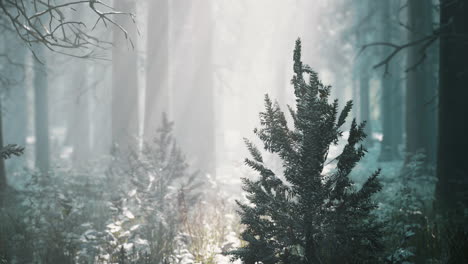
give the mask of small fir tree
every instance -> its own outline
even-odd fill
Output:
[[[116,160],[116,165],[111,168],[113,178],[126,180],[128,184],[123,185],[122,197],[117,196],[113,203],[114,218],[108,227],[108,231],[115,236],[125,230],[126,236],[120,234],[119,239],[138,246],[137,251],[149,253],[145,258],[152,263],[163,263],[173,258],[178,247],[177,236],[182,232],[183,224],[181,220],[185,211],[190,211],[199,200],[204,182],[197,172],[191,172],[182,152],[173,136],[173,122],[168,121],[167,116],[163,113],[162,122],[153,140],[143,142],[143,147],[141,151],[137,150],[124,152],[127,156],[116,153],[116,157],[124,157]],[[184,208],[180,203],[181,194],[184,198]]]
[[[329,103],[330,86],[325,86],[319,81],[317,73],[301,61],[301,41],[297,39],[294,54],[294,75],[292,79],[296,101],[296,109],[289,107],[289,111],[292,117],[294,129],[288,127],[285,115],[280,109],[277,103],[273,103],[266,94],[265,99],[265,112],[260,113],[261,128],[253,130],[263,143],[266,151],[277,154],[281,158],[284,177],[279,176],[266,166],[260,150],[247,140],[246,144],[252,158],[244,160],[246,164],[261,175],[258,180],[243,178],[243,188],[247,194],[248,203],[238,202],[241,221],[246,227],[241,236],[246,242],[242,247],[230,252],[234,259],[239,259],[248,264],[263,263],[376,263],[382,250],[381,235],[381,226],[374,218],[372,212],[377,207],[370,197],[380,190],[381,186],[377,178],[378,170],[358,189],[349,177],[350,172],[365,153],[363,146],[358,144],[365,136],[363,123],[358,125],[354,119],[350,127],[348,140],[340,155],[333,160],[337,164],[329,174],[323,172],[331,144],[337,145],[343,133],[341,129],[352,107],[350,100],[338,116],[338,102]],[[304,79],[304,75],[309,75],[309,80]]]

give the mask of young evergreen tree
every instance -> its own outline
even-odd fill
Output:
[[[246,139],[246,144],[252,158],[244,160],[246,164],[261,175],[258,180],[243,178],[243,188],[247,193],[248,204],[239,202],[241,222],[245,227],[241,237],[246,241],[245,245],[228,253],[247,264],[262,263],[377,263],[382,249],[381,236],[381,224],[374,218],[372,213],[376,206],[371,197],[381,189],[377,171],[364,182],[361,188],[356,188],[349,175],[354,166],[364,155],[366,151],[362,145],[356,146],[365,136],[363,123],[358,125],[354,119],[349,130],[348,140],[341,154],[333,160],[336,164],[336,168],[328,173],[323,172],[331,144],[337,144],[343,133],[341,129],[352,107],[352,101],[348,102],[338,116],[338,101],[329,104],[330,87],[321,83],[316,72],[301,61],[301,42],[297,39],[294,54],[294,74],[292,81],[296,98],[296,109],[288,107],[294,123],[294,129],[288,128],[285,115],[280,109],[277,103],[273,103],[267,95],[265,99],[266,110],[260,114],[261,128],[253,130],[263,143],[266,151],[277,154],[281,158],[284,177],[276,175],[264,162],[260,150]],[[309,80],[304,79],[304,75],[309,75]]]
[[[121,190],[113,189],[113,193],[119,193],[123,195],[116,195],[112,200],[113,219],[109,222],[107,232],[113,236],[117,236],[120,241],[137,246],[138,261],[148,261],[148,263],[164,263],[173,259],[179,246],[176,237],[182,233],[182,219],[186,211],[191,211],[202,195],[202,187],[205,183],[197,172],[192,172],[186,160],[173,135],[173,129],[174,123],[169,121],[165,113],[158,119],[162,121],[152,141],[144,140],[142,149],[131,150],[127,149],[120,153],[121,149],[115,149],[115,166],[111,166],[109,174],[115,182],[112,186],[121,186]],[[184,205],[181,204],[181,196],[183,196]],[[129,256],[126,263],[133,259]],[[144,251],[145,255],[141,255]]]

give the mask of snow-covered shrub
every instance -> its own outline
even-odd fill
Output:
[[[106,233],[115,241],[112,255],[117,255],[122,245],[127,252],[134,247],[137,256],[147,256],[152,263],[161,263],[165,261],[175,262],[176,256],[176,250],[180,250],[181,245],[177,240],[182,227],[183,219],[192,209],[195,203],[199,200],[201,180],[199,174],[190,172],[181,151],[176,144],[172,136],[172,123],[163,115],[163,122],[156,136],[152,142],[144,142],[142,152],[137,149],[121,151],[115,155],[116,159],[112,164],[109,173],[110,177],[120,181],[120,191],[114,194],[110,202],[110,208],[114,211],[112,219],[107,223]]]
[[[84,243],[83,238],[91,224],[98,225],[99,221],[107,216],[100,210],[96,210],[101,200],[101,192],[94,188],[103,185],[95,183],[101,180],[71,171],[66,171],[57,168],[46,174],[35,172],[24,172],[30,176],[28,183],[17,190],[11,195],[12,199],[9,204],[2,209],[2,225],[12,229],[12,234],[8,237],[9,245],[9,250],[12,254],[11,263],[74,263],[80,258],[81,252],[86,251],[87,259],[93,254],[88,243]]]
[[[16,198],[1,210],[2,227],[0,231],[1,241],[8,241],[7,245],[0,245],[2,258],[10,263],[118,263],[124,251],[128,263],[176,263],[175,258],[176,243],[176,238],[180,233],[182,220],[180,199],[182,194],[189,212],[199,197],[198,187],[200,183],[196,173],[190,173],[181,152],[177,147],[171,135],[172,124],[165,119],[154,141],[145,143],[141,152],[136,148],[122,151],[109,159],[101,160],[100,165],[90,167],[88,171],[76,171],[55,167],[48,173],[41,173],[26,171],[24,178],[30,178],[25,186],[18,187],[16,193],[9,196]]]

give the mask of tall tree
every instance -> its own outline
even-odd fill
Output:
[[[406,148],[407,156],[406,161],[409,161],[409,156],[418,153],[423,153],[427,156],[426,163],[434,160],[435,128],[435,118],[436,114],[433,104],[429,103],[435,98],[435,80],[431,77],[434,70],[429,59],[421,62],[422,55],[421,50],[421,44],[409,47],[407,55],[407,66],[408,70],[407,74],[406,95]],[[408,2],[408,32],[409,43],[417,41],[422,38],[432,34],[433,30],[432,21],[432,2],[425,0],[413,0]]]
[[[404,108],[405,110],[404,92],[406,85],[405,81],[402,80],[402,65],[401,61],[397,61],[395,66],[396,66],[395,72],[392,92],[391,97],[392,103],[391,107],[391,111],[393,123],[393,134],[392,141],[395,146],[396,155],[397,159],[402,157],[398,148],[404,144],[403,139],[405,129],[404,127],[405,117]]]
[[[108,117],[113,115],[111,107],[112,103],[112,71],[111,62],[93,63],[92,67],[91,76],[90,90],[92,94],[90,103],[92,116],[91,114],[92,123],[90,140],[92,145],[92,155],[99,157],[103,155],[107,155],[112,145],[112,138],[109,137],[112,127],[112,120]]]
[[[35,165],[42,173],[46,173],[49,171],[50,163],[49,128],[48,82],[47,63],[47,59],[44,51],[45,47],[39,45],[34,49],[35,54],[38,59],[34,59],[34,76],[33,80],[34,92],[34,113],[35,135]]]
[[[395,159],[399,156],[398,151],[398,146],[395,140],[397,131],[395,131],[397,121],[394,113],[396,107],[401,107],[395,103],[395,76],[398,72],[396,68],[396,64],[394,60],[386,66],[381,82],[381,109],[382,129],[383,137],[381,146],[381,150],[379,158],[382,161],[390,161]],[[393,14],[391,1],[387,1],[381,1],[380,10],[381,10],[380,21],[383,27],[382,32],[384,42],[391,43],[395,34],[392,21]],[[388,47],[383,47],[381,51],[385,54],[389,52]]]
[[[91,152],[90,135],[90,102],[89,98],[90,88],[90,79],[88,68],[92,66],[88,61],[80,59],[76,60],[71,58],[71,70],[66,73],[69,74],[70,84],[71,84],[68,88],[72,90],[67,94],[71,95],[69,109],[71,115],[68,119],[67,129],[68,131],[69,142],[73,148],[72,161],[75,168],[79,168],[85,165],[85,161],[87,161]],[[85,11],[83,7],[80,7],[73,12],[72,17],[73,20],[86,22]]]
[[[12,43],[8,53],[13,55],[14,64],[11,65],[12,70],[9,71],[10,77],[14,79],[14,83],[6,93],[4,104],[4,118],[3,120],[4,126],[9,128],[4,130],[4,143],[9,144],[16,144],[20,146],[25,146],[26,144],[28,118],[27,111],[27,91],[25,71],[26,69],[26,55],[28,52],[24,44],[15,39],[11,41]],[[22,164],[21,160],[15,159],[11,159],[6,162],[7,171],[9,172],[18,169]]]
[[[370,87],[369,82],[371,78],[371,75],[369,63],[369,55],[366,53],[361,53],[358,59],[355,74],[356,72],[359,88],[355,95],[359,94],[359,100],[355,100],[355,102],[359,102],[359,118],[361,122],[366,122],[365,131],[367,136],[364,140],[365,145],[369,147],[373,145],[372,136],[371,107],[370,109]],[[369,3],[366,1],[360,1],[355,3],[358,20],[357,24],[355,27],[357,40],[356,42],[358,50],[359,49],[368,42],[369,33],[372,29],[372,15],[373,9],[369,7]]]
[[[145,139],[152,139],[156,132],[157,125],[161,123],[160,117],[162,112],[168,113],[170,100],[169,95],[169,74],[168,70],[169,64],[169,0],[155,0],[149,2],[149,12],[147,26],[148,37],[147,42],[146,81],[145,110],[144,135]]]
[[[468,115],[468,108],[466,102],[468,95],[468,48],[466,42],[468,34],[468,0],[451,1],[447,0],[440,0],[440,71],[438,97],[439,101],[438,130],[437,177],[438,177],[437,190],[439,209],[455,209],[461,205],[468,209],[468,156],[465,152],[468,148],[468,138],[465,133],[468,129],[468,123],[466,119]]]
[[[123,148],[127,147],[131,144],[132,138],[137,136],[139,127],[138,112],[138,89],[137,66],[137,45],[136,28],[127,17],[118,16],[115,21],[126,29],[127,34],[118,27],[114,27],[113,36],[112,67],[112,142]],[[114,2],[114,8],[126,12],[135,13],[136,10],[135,1],[131,0],[119,0]]]
[[[194,153],[197,157],[198,161],[198,166],[202,171],[214,175],[216,166],[216,146],[214,96],[213,73],[213,32],[214,28],[212,0],[206,0],[194,5],[193,9],[194,15],[193,39],[194,49],[194,86],[192,89],[191,94],[194,110],[190,119],[191,126],[195,133],[192,143],[196,143],[193,147]]]
[[[186,152],[193,165],[204,173],[215,174],[215,121],[212,52],[213,17],[212,12],[212,0],[195,2],[174,1],[174,12],[178,13],[172,17],[181,17],[174,29],[174,46],[179,47],[176,53],[184,59],[174,64],[174,108],[178,110],[175,115],[176,133],[181,146]]]
[[[0,158],[0,202],[3,200],[3,196],[2,198],[1,195],[3,195],[3,191],[4,191],[8,184],[7,179],[4,160],[1,156]],[[4,142],[3,141],[3,111],[1,111],[3,98],[0,95],[0,147],[3,147]],[[1,202],[0,206],[2,206]]]
[[[4,31],[1,33],[13,38],[5,42],[2,51],[3,59],[1,63],[8,63],[9,66],[0,74],[0,83],[2,86],[0,89],[0,114],[0,126],[4,128],[0,132],[1,148],[6,144],[16,144],[21,146],[25,146],[27,129],[27,110],[26,93],[25,70],[26,47],[15,36]],[[21,166],[21,162],[17,159],[13,159],[9,161],[0,161],[0,163],[5,163],[0,165],[0,185],[6,186],[7,178],[7,174],[17,169]]]
[[[90,91],[89,87],[87,65],[85,61],[81,60],[82,61],[73,61],[73,64],[70,78],[71,80],[71,97],[70,111],[71,115],[69,119],[68,132],[69,141],[73,148],[72,160],[75,167],[78,168],[83,166],[85,161],[88,159],[91,152],[90,139],[90,108],[89,95]]]
[[[391,112],[393,123],[393,133],[392,140],[396,153],[396,157],[401,158],[401,155],[399,149],[404,144],[403,139],[405,132],[404,128],[405,118],[404,108],[405,109],[404,93],[406,86],[403,69],[405,64],[405,56],[396,57],[394,63],[393,84],[391,96]],[[390,6],[392,14],[390,24],[392,22],[393,42],[401,42],[406,39],[405,28],[397,24],[396,21],[402,21],[404,16],[404,12],[401,12],[401,7],[399,3],[390,1],[391,5]]]

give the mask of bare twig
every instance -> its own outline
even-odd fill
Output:
[[[417,63],[409,66],[408,71],[413,69],[423,62],[426,56],[425,52],[431,45],[434,42],[439,38],[439,33],[436,31],[432,34],[407,43],[400,45],[388,42],[376,42],[363,45],[358,55],[360,55],[366,49],[370,47],[377,46],[384,46],[393,48],[393,51],[388,55],[381,61],[373,66],[374,68],[378,68],[385,65],[385,72],[387,75],[390,61],[400,52],[405,49],[411,47],[415,46],[422,45],[421,52],[421,56]]]
[[[463,41],[468,44],[468,36],[460,34],[453,32],[446,33],[446,28],[451,26],[452,21],[447,23],[439,26],[439,28],[433,31],[432,34],[424,36],[418,39],[400,45],[389,42],[376,42],[367,44],[362,46],[357,56],[364,52],[367,48],[375,46],[384,46],[388,47],[393,48],[392,52],[382,60],[373,66],[374,68],[378,68],[385,65],[385,74],[387,74],[390,61],[399,53],[405,49],[416,46],[420,46],[420,57],[414,64],[409,66],[406,70],[407,72],[415,69],[419,65],[423,63],[426,57],[426,53],[432,44],[442,37],[447,38],[453,38],[458,40]]]
[[[23,41],[30,47],[34,44],[39,44],[43,45],[52,51],[76,57],[87,58],[93,56],[92,48],[104,48],[109,47],[111,43],[102,40],[90,33],[102,22],[105,28],[110,24],[122,31],[126,39],[129,39],[127,30],[114,20],[114,16],[127,16],[133,21],[135,21],[134,15],[126,12],[115,11],[111,6],[99,0],[76,0],[68,1],[59,4],[51,0],[0,0],[0,13],[3,13],[2,17],[8,18],[12,28],[20,38]],[[81,6],[87,7],[86,10],[97,17],[90,28],[85,22],[68,19],[66,13],[71,11],[74,12]]]

